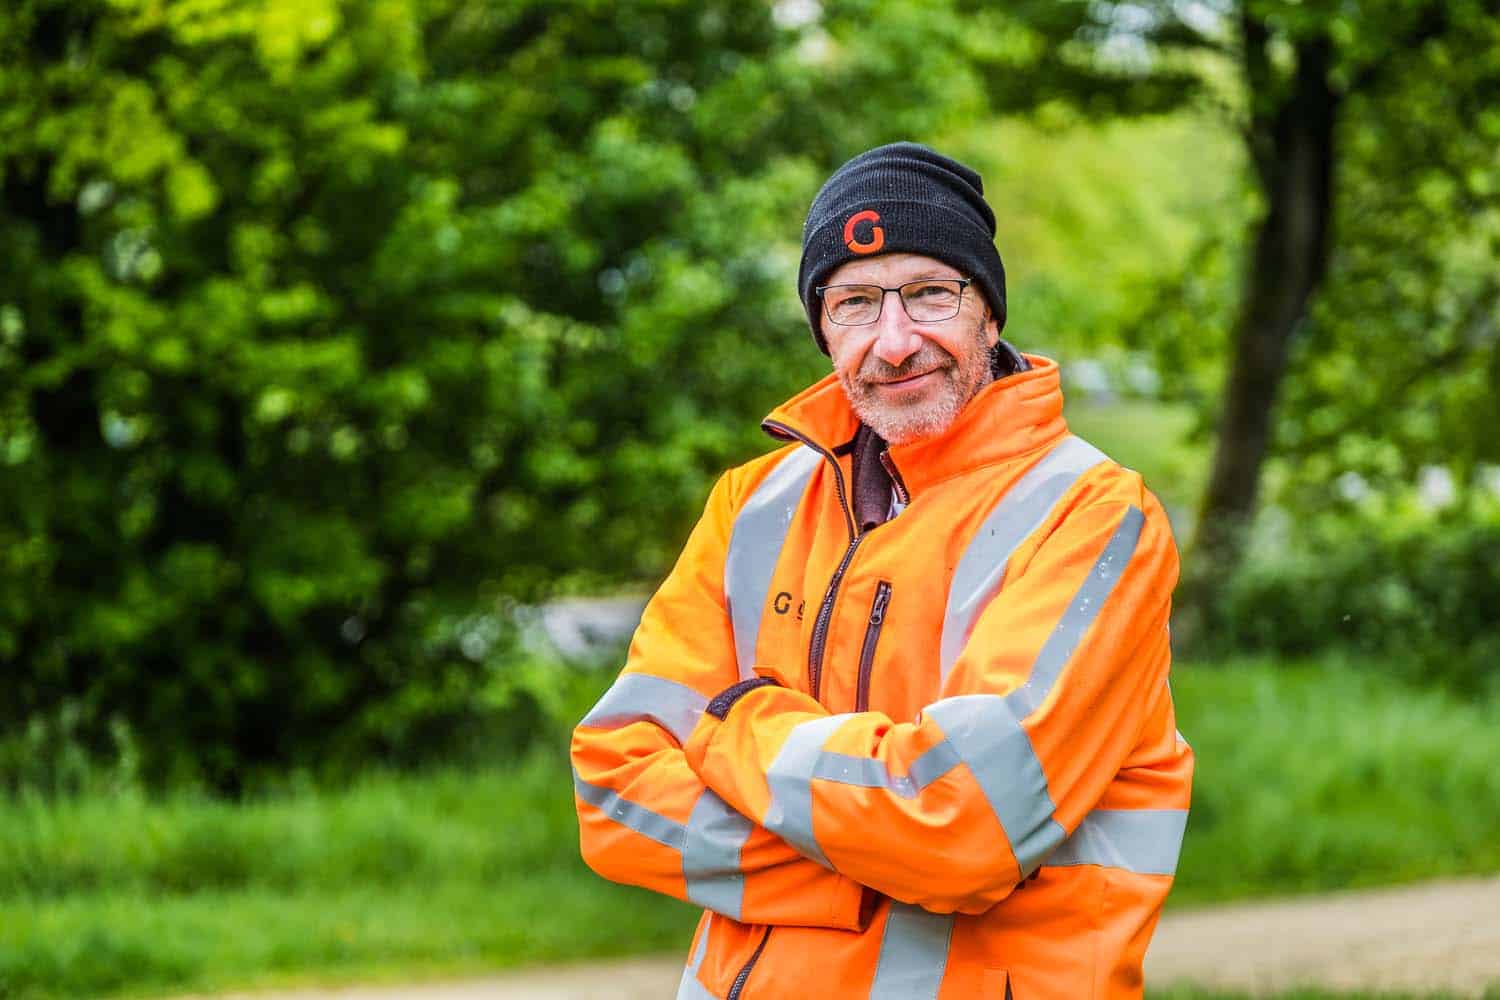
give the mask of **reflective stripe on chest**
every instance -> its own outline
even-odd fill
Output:
[[[735,519],[725,561],[724,589],[733,631],[739,675],[742,680],[752,678],[761,619],[766,610],[772,578],[791,523],[801,502],[808,482],[822,457],[810,448],[800,447],[784,457],[751,495]]]

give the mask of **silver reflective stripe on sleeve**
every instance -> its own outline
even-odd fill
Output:
[[[871,788],[882,788],[904,799],[913,799],[926,787],[956,767],[961,761],[951,743],[945,739],[932,747],[912,762],[909,776],[892,776],[883,761],[828,751],[821,752],[814,766],[813,777],[838,783]]]
[[[873,985],[869,994],[870,1000],[936,1000],[945,970],[954,918],[951,914],[935,914],[916,906],[892,901],[883,934]]]
[[[734,635],[736,657],[741,680],[752,677],[759,626],[769,592],[773,574],[789,528],[810,477],[824,458],[812,449],[804,446],[796,449],[782,459],[753,492],[735,518],[724,566],[724,589]]]
[[[1175,875],[1188,814],[1186,810],[1117,810],[1095,809],[1086,816],[1072,835],[1045,860],[1044,866],[1096,865],[1122,869],[1140,874]]]
[[[964,695],[941,700],[926,708],[923,713],[937,721],[958,755],[969,768],[1006,833],[1023,876],[1029,875],[1066,835],[1053,816],[1054,806],[1043,770],[1021,722],[1045,700],[1076,647],[1095,620],[1135,551],[1145,519],[1139,508],[1130,507],[1034,661],[1025,683],[1007,695]]]
[[[1006,834],[1023,876],[1029,874],[1040,860],[1063,840],[1066,831],[1052,819],[1054,806],[1042,767],[1007,695],[966,695],[945,699],[925,708],[924,714],[936,721],[969,769]]]
[[[620,825],[678,852],[681,857],[687,897],[699,905],[738,920],[743,907],[743,875],[740,869],[740,852],[752,829],[752,823],[727,805],[717,794],[706,788],[701,794],[685,826],[646,807],[623,798],[611,789],[584,781],[574,770],[574,785],[578,796]]]
[[[590,783],[581,778],[575,769],[573,773],[576,794],[583,800],[601,811],[614,821],[656,842],[680,852],[684,837],[684,826],[641,805],[622,798],[611,789]]]
[[[752,830],[752,822],[737,812],[711,789],[704,789],[694,807],[685,830],[682,851],[682,863],[688,900],[736,920],[741,919],[745,879],[740,868],[741,850]]]
[[[911,766],[910,778],[915,784],[916,792],[920,790],[947,773],[962,762],[956,750],[948,740],[944,739],[914,760]]]
[[[690,687],[668,679],[640,673],[625,673],[620,675],[579,724],[595,728],[612,729],[642,721],[652,721],[671,733],[680,745],[685,743],[707,704],[708,699]]]
[[[886,788],[905,798],[909,798],[908,789],[914,792],[909,781],[899,784],[893,780],[884,763],[877,759],[853,756],[831,751],[826,751],[819,754],[815,762],[812,777],[860,787]]]
[[[771,799],[764,824],[765,828],[775,833],[805,856],[828,868],[832,868],[817,842],[813,828],[812,793],[811,783],[823,752],[823,744],[851,715],[843,714],[808,721],[793,727],[768,771],[767,778]]]
[[[1053,507],[1084,472],[1106,459],[1102,452],[1077,437],[1067,437],[1031,468],[1006,494],[981,524],[959,561],[951,581],[940,645],[940,676],[944,682],[958,658],[981,611],[1000,588],[1007,563],[1017,547],[1036,530]]]

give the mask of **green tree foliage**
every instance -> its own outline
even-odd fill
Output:
[[[25,0],[0,11],[0,464],[0,656],[9,666],[0,726],[46,745],[48,727],[106,744],[110,730],[134,732],[147,775],[199,774],[228,787],[259,766],[434,753],[480,711],[499,712],[518,743],[527,737],[525,704],[485,710],[477,696],[507,647],[503,603],[664,573],[716,469],[765,446],[754,417],[823,369],[790,289],[802,212],[826,169],[869,143],[931,131],[978,105],[961,24],[916,10],[830,5],[816,21],[795,5],[658,2],[599,4],[446,0],[227,0],[190,4]]]
[[[1500,461],[1500,439],[1492,431],[1500,415],[1500,194],[1500,15],[1466,19],[1463,29],[1395,58],[1394,72],[1352,106],[1343,140],[1345,169],[1338,214],[1339,250],[1331,261],[1327,287],[1294,354],[1277,437],[1279,500],[1306,511],[1331,502],[1348,509],[1365,491],[1338,488],[1352,471],[1375,493],[1397,493],[1417,480],[1423,467],[1440,466],[1451,472],[1459,494],[1493,494],[1492,468]]]
[[[1496,98],[1500,88],[1500,8],[1493,0],[1334,3],[1256,0],[1191,3],[1152,2],[1025,5],[1014,13],[1054,43],[1064,66],[1055,97],[1090,114],[1119,115],[1188,100],[1216,105],[1243,136],[1254,210],[1212,223],[1194,266],[1143,305],[1135,343],[1156,349],[1168,391],[1194,399],[1218,429],[1217,448],[1181,596],[1197,616],[1213,613],[1222,586],[1240,563],[1268,457],[1285,459],[1273,476],[1276,501],[1312,513],[1327,509],[1335,481],[1350,471],[1394,482],[1424,464],[1445,463],[1470,484],[1496,459],[1494,436],[1481,430],[1494,409],[1496,319],[1500,304],[1493,263],[1500,244]]]

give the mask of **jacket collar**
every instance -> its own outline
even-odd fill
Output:
[[[973,469],[1014,459],[1060,440],[1067,432],[1058,367],[1050,358],[1027,354],[1033,368],[990,383],[971,400],[947,431],[937,437],[891,446],[888,456],[907,492],[915,498],[928,486]],[[761,426],[775,437],[800,439],[831,456],[845,449],[860,425],[835,374],[830,374],[772,411]]]

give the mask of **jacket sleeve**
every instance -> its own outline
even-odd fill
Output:
[[[806,857],[726,803],[687,765],[682,746],[713,694],[739,680],[723,589],[723,565],[731,523],[731,472],[719,481],[675,568],[646,607],[621,675],[574,730],[571,753],[582,855],[590,867],[603,877],[687,900],[740,922],[857,929],[863,887]]]
[[[938,912],[981,913],[1005,897],[1066,838],[1100,799],[1165,697],[1169,657],[1167,618],[1179,562],[1164,512],[1134,476],[1135,490],[1112,490],[1092,504],[1078,504],[1029,554],[1017,552],[1002,590],[985,607],[935,701],[910,722],[897,722],[878,712],[832,715],[805,693],[777,687],[751,689],[727,711],[707,714],[699,721],[686,746],[689,765],[727,802],[804,852],[885,895]]]

